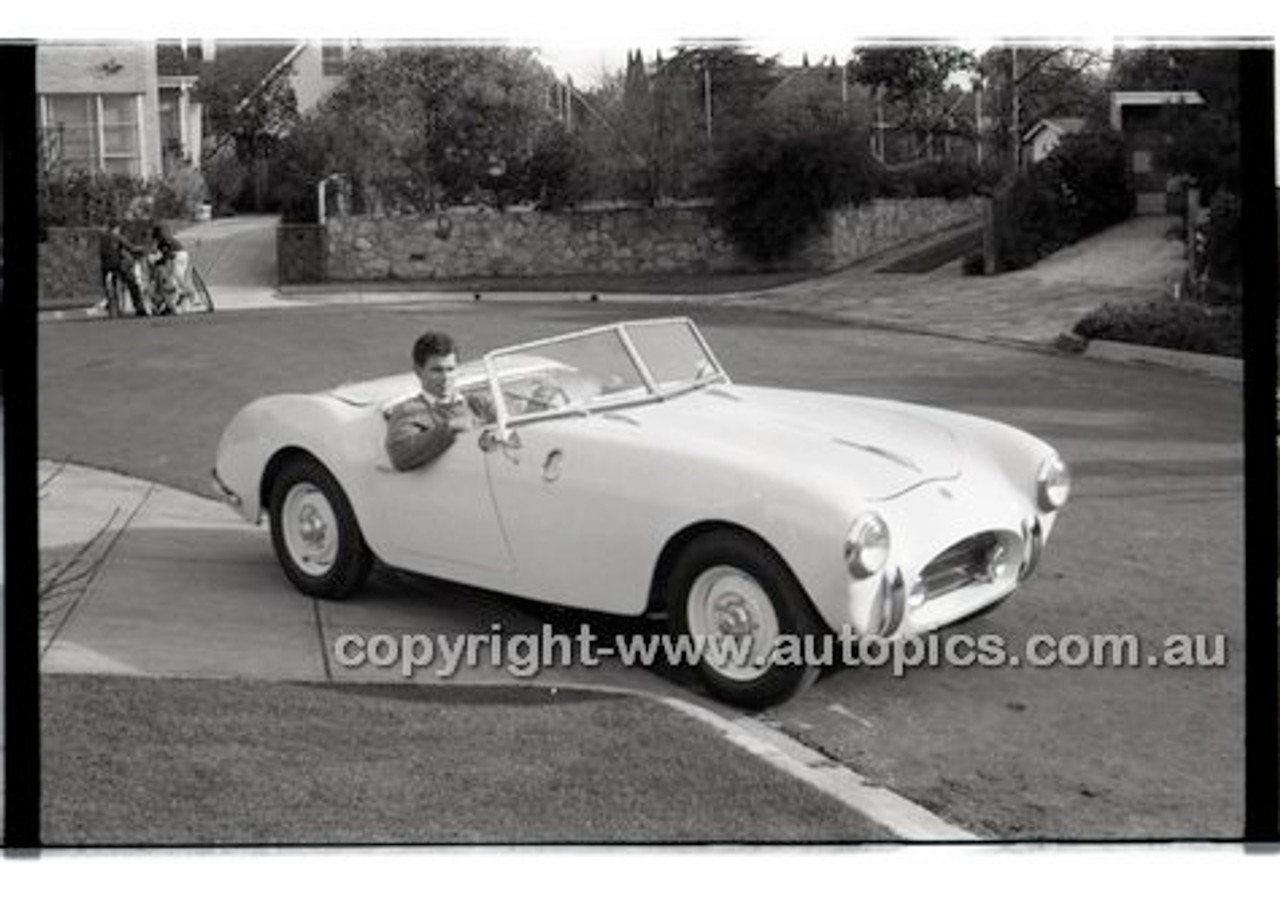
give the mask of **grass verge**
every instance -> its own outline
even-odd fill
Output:
[[[1106,304],[1088,315],[1074,326],[1075,333],[1086,339],[1102,339],[1169,349],[1236,357],[1242,356],[1242,319],[1239,307],[1212,307],[1193,302],[1162,300],[1134,306]]]
[[[541,690],[311,685],[59,675],[43,679],[43,839],[47,845],[366,844],[385,843],[845,842],[888,838],[888,834],[839,803],[782,773],[673,710],[643,698]]]

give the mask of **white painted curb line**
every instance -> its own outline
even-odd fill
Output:
[[[849,808],[907,840],[946,842],[975,841],[979,836],[947,822],[928,810],[885,788],[872,785],[863,776],[780,732],[750,717],[727,719],[708,709],[679,698],[661,697],[663,703],[718,730],[725,738],[782,771],[810,785]]]

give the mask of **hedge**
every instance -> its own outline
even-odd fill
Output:
[[[1074,326],[1075,333],[1086,339],[1102,339],[1195,352],[1238,357],[1242,356],[1242,316],[1239,307],[1210,308],[1196,302],[1162,300],[1140,305],[1120,305],[1106,304],[1088,315]]]

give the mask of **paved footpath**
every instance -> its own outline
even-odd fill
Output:
[[[538,633],[544,622],[515,603],[488,596],[434,596],[430,588],[393,577],[376,577],[355,602],[319,602],[303,595],[286,582],[273,555],[266,526],[250,526],[217,502],[135,478],[62,463],[40,462],[40,544],[50,588],[43,591],[40,642],[45,673],[106,673],[160,676],[239,677],[277,680],[440,683],[439,677],[427,668],[406,679],[398,667],[345,668],[333,661],[333,642],[342,634],[427,634],[447,637],[473,632],[476,620],[499,625],[505,634]],[[461,669],[447,683],[524,684],[590,687],[672,695],[679,688],[645,671],[608,663],[592,669],[556,668],[529,679],[488,663]]]
[[[429,635],[448,638],[477,633],[541,633],[544,623],[534,607],[456,587],[436,592],[429,582],[408,582],[392,577],[375,578],[353,603],[321,603],[300,594],[283,580],[264,527],[247,525],[220,503],[126,476],[60,463],[39,463],[42,575],[40,644],[42,673],[413,685],[511,685],[615,691],[644,697],[709,727],[723,739],[751,753],[756,762],[784,772],[873,822],[845,839],[880,839],[885,832],[906,840],[973,840],[973,835],[754,718],[703,699],[652,672],[605,658],[598,667],[554,667],[527,678],[480,655],[480,664],[464,666],[446,680],[429,667],[405,676],[399,667],[342,667],[331,653],[339,635]],[[556,632],[576,634],[576,625]]]

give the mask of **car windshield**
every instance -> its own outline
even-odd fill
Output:
[[[636,322],[606,327],[496,351],[486,357],[486,367],[497,380],[508,422],[567,413],[588,413],[596,409],[657,399],[714,381],[727,380],[692,323],[685,318]]]

